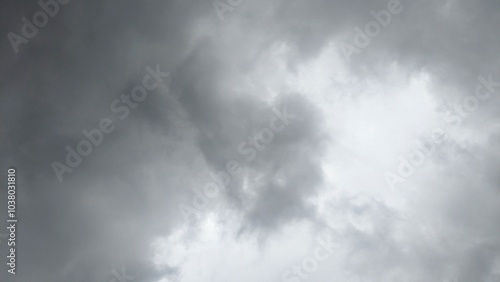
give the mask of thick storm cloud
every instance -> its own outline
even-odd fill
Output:
[[[149,281],[153,282],[246,281],[498,281],[500,277],[500,176],[499,124],[500,60],[500,2],[459,0],[253,1],[238,0],[194,1],[110,1],[42,0],[38,1],[1,1],[0,124],[2,218],[8,227],[7,169],[16,169],[16,274],[9,273],[9,229],[0,230],[0,252],[5,263],[0,268],[0,281]]]

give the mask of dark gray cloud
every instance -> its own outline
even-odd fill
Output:
[[[15,53],[7,37],[10,31],[21,35],[22,17],[30,19],[40,8],[36,2],[1,1],[0,34],[4,35],[1,44],[0,149],[2,174],[12,165],[18,169],[18,267],[16,277],[6,273],[5,265],[0,268],[1,281],[111,281],[113,271],[123,268],[138,281],[176,281],[184,276],[189,260],[156,269],[150,244],[186,228],[190,239],[173,245],[196,245],[204,227],[199,227],[214,212],[222,229],[236,230],[232,239],[241,242],[256,234],[268,244],[290,225],[308,221],[315,229],[330,225],[344,249],[336,259],[335,277],[343,281],[443,281],[454,278],[458,281],[495,281],[500,273],[498,209],[498,89],[430,159],[408,184],[408,190],[392,192],[379,187],[368,166],[376,162],[360,152],[355,158],[343,149],[341,129],[353,124],[339,119],[328,103],[337,94],[331,90],[316,90],[318,82],[340,68],[351,77],[361,80],[369,76],[390,86],[390,68],[397,65],[404,78],[423,72],[429,76],[433,101],[457,104],[475,91],[479,74],[500,81],[497,29],[499,25],[500,4],[494,1],[400,1],[403,9],[360,54],[353,55],[349,64],[327,66],[308,89],[287,89],[283,72],[295,78],[304,66],[316,62],[328,49],[336,50],[343,61],[340,42],[352,42],[355,26],[362,27],[372,19],[369,11],[385,9],[389,1],[244,1],[219,19],[211,2],[195,1],[136,1],[84,2],[74,0],[60,7],[60,11]],[[194,224],[187,226],[178,208],[180,203],[190,203],[194,196],[193,189],[200,190],[211,180],[208,173],[224,171],[229,160],[239,162],[243,172],[234,178]],[[73,172],[65,174],[61,184],[51,166],[53,161],[64,162],[66,146],[74,146],[85,137],[80,132],[98,127],[102,118],[110,118],[116,127]],[[113,101],[143,82],[147,66],[171,73],[164,86],[151,91],[123,121],[111,108]],[[276,113],[285,110],[297,116],[250,160],[237,149],[268,126]],[[332,179],[347,179],[354,186],[332,189]],[[380,198],[351,196],[372,187]],[[468,145],[460,151],[452,144],[466,138]],[[331,275],[320,273],[310,281],[322,281]],[[266,270],[279,269],[280,262],[273,261]],[[463,132],[475,129],[477,133],[461,138]],[[405,117],[394,116],[386,119],[405,122]],[[373,95],[390,101],[389,93]],[[334,191],[333,200],[324,200],[329,191]],[[342,155],[330,156],[329,146]],[[209,281],[209,273],[194,281]],[[287,47],[286,51],[275,50],[280,43]],[[259,269],[241,279],[252,279]],[[6,254],[6,244],[0,244],[0,250]],[[366,134],[366,142],[376,143]]]

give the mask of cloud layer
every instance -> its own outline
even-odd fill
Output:
[[[23,16],[30,21],[41,8],[37,3],[1,1],[1,47],[0,146],[2,172],[13,166],[18,170],[18,267],[16,276],[7,273],[5,264],[0,270],[1,281],[112,281],[124,270],[137,281],[467,281],[497,281],[500,277],[500,228],[498,99],[500,76],[498,69],[500,44],[496,31],[500,24],[500,4],[495,1],[242,1],[222,1],[223,15],[211,1],[111,1],[95,3],[74,0],[64,4],[28,42],[14,47],[7,36],[11,32],[23,37]],[[116,127],[60,183],[51,163],[65,163],[67,145],[73,148],[85,137],[81,131],[96,129],[105,117]],[[446,131],[446,139],[402,182],[392,187],[386,182],[386,172],[398,173],[399,167],[437,127]],[[352,44],[376,13],[397,4],[401,9],[360,52],[346,57],[342,44]],[[170,73],[162,86],[149,91],[147,97],[132,107],[122,98],[144,83],[148,67]],[[336,250],[313,270],[308,263],[325,235],[334,242]],[[240,170],[225,184],[213,177],[227,171],[229,162],[237,163]],[[219,186],[219,195],[209,198],[203,189],[209,182]],[[478,84],[483,95],[492,94],[470,110]],[[124,119],[111,106],[116,101],[130,110]],[[195,209],[189,221],[182,215],[181,203]],[[284,122],[275,111],[296,116]],[[0,253],[7,254],[7,245],[1,240]],[[273,121],[284,126],[281,131],[273,129]],[[201,198],[202,208],[193,203]],[[478,77],[493,81],[485,84]]]

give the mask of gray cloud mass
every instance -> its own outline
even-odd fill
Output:
[[[136,281],[231,281],[255,281],[500,281],[500,214],[499,87],[458,125],[450,128],[441,106],[460,104],[476,91],[480,76],[500,82],[499,1],[436,0],[399,2],[403,9],[359,54],[353,54],[347,63],[340,47],[343,41],[352,45],[356,27],[363,28],[373,18],[369,11],[386,9],[389,1],[300,1],[244,1],[225,12],[221,21],[211,1],[71,1],[64,5],[16,54],[7,33],[22,34],[23,17],[30,19],[41,9],[36,1],[0,1],[1,60],[0,65],[0,148],[2,176],[10,166],[17,169],[17,274],[9,274],[5,262],[0,268],[0,281],[95,282],[117,281],[111,272],[125,270]],[[385,184],[384,171],[397,169],[399,155],[408,156],[414,138],[424,138],[437,126],[445,127],[449,136],[404,183],[392,190]],[[66,145],[75,148],[85,137],[81,131],[98,128],[102,118],[109,118],[115,127],[72,172],[64,173],[60,183],[51,164],[66,161]],[[305,278],[293,274],[286,280],[281,274],[312,252],[300,250],[314,243],[319,231],[332,233],[340,249]],[[228,161],[236,161],[242,170],[188,223],[178,208],[180,203],[189,204],[211,179],[210,173],[226,172]],[[147,66],[171,73],[162,86],[154,89],[122,120],[111,104],[143,82]],[[252,147],[252,140],[284,109],[295,116],[261,151],[254,146],[255,158],[241,153],[240,144]],[[363,88],[347,98],[331,87],[332,79],[376,82],[379,88]],[[7,219],[7,189],[2,190],[1,218]],[[8,247],[3,239],[0,245],[1,260],[7,262]]]

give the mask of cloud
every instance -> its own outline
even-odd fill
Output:
[[[224,281],[238,276],[240,281],[280,281],[282,273],[311,254],[319,232],[333,233],[341,249],[307,279],[316,281],[410,281],[493,281],[498,278],[498,160],[498,90],[473,113],[403,186],[391,191],[386,184],[382,173],[397,166],[397,157],[408,153],[415,142],[445,122],[441,105],[462,103],[464,98],[474,94],[479,74],[500,82],[497,35],[499,5],[493,1],[401,1],[403,9],[362,52],[345,61],[339,46],[355,37],[355,29],[374,19],[370,12],[386,8],[388,1],[245,1],[220,21],[210,1],[153,1],[69,2],[15,54],[6,34],[21,31],[24,16],[29,18],[41,8],[35,3],[1,1],[0,33],[6,35],[0,46],[2,51],[0,96],[0,149],[2,170],[14,165],[18,172],[18,274],[13,278],[0,268],[1,281],[109,281],[112,271],[124,268],[139,281]],[[112,119],[117,128],[60,184],[50,164],[65,159],[65,146],[77,144],[83,137],[82,130],[96,128],[103,117]],[[242,175],[236,176],[194,224],[186,224],[177,206],[191,201],[195,193],[232,159],[241,164]],[[141,83],[147,66],[158,66],[172,74],[168,86],[153,91],[124,121],[110,109],[111,102]],[[237,147],[268,126],[275,108],[298,116],[250,161]]]

